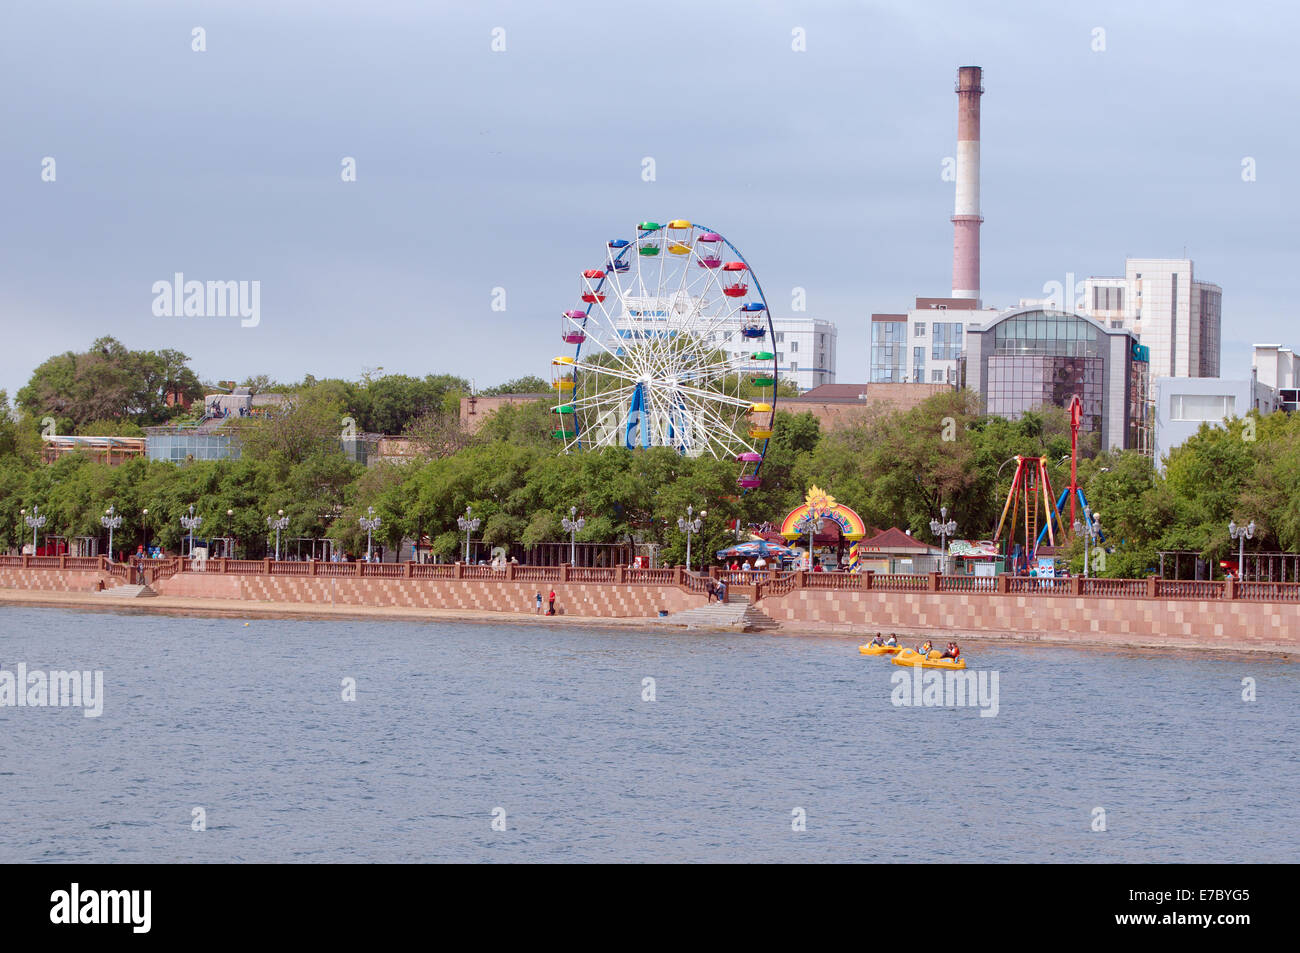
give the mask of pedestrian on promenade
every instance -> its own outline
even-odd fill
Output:
[[[548,610],[547,615],[554,616],[555,614],[555,605],[556,595],[555,591],[551,589],[548,596]]]
[[[542,595],[539,590],[535,595],[536,614],[541,614],[542,608]]]

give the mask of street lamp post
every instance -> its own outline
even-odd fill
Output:
[[[225,547],[227,551],[223,551],[223,557],[228,559],[232,557],[233,545],[233,537],[227,535]],[[228,509],[226,512],[227,521],[225,526],[226,534],[230,533],[232,519],[234,514],[232,509]]]
[[[677,519],[679,530],[685,532],[687,536],[686,569],[689,573],[691,566],[691,547],[692,535],[700,532],[702,525],[702,519],[707,516],[707,511],[701,509],[699,517],[692,519],[694,512],[692,506],[688,505],[686,517]]]
[[[947,540],[957,532],[957,525],[955,521],[948,519],[948,511],[947,507],[941,507],[939,519],[931,519],[930,524],[932,534],[939,535],[941,542],[941,572],[946,573],[947,567]]]
[[[279,509],[275,517],[269,516],[265,518],[269,529],[273,529],[276,535],[275,552],[275,559],[279,562],[280,554],[280,534],[283,529],[287,527],[289,519],[284,513],[283,509]]]
[[[1085,507],[1083,515],[1084,519],[1083,524],[1076,520],[1073,525],[1075,533],[1085,532],[1085,544],[1084,577],[1088,578],[1090,563],[1089,559],[1091,550],[1100,536],[1101,530],[1101,520],[1100,513],[1091,511]]]
[[[1238,580],[1244,581],[1244,540],[1253,538],[1256,527],[1252,519],[1246,526],[1239,526],[1234,521],[1230,521],[1229,526],[1230,537],[1238,542],[1239,548],[1239,555],[1237,567]]]
[[[359,519],[360,525],[367,533],[367,546],[366,561],[370,563],[372,550],[371,543],[371,538],[372,532],[380,527],[381,523],[381,517],[373,517],[374,511],[373,505],[367,508],[367,516]]]
[[[825,522],[824,517],[814,519],[808,519],[807,526],[809,538],[808,551],[807,568],[810,572],[813,567],[813,563],[815,547],[815,536],[823,531]]]
[[[193,536],[194,530],[200,527],[203,521],[201,517],[194,517],[194,511],[195,507],[192,503],[189,507],[189,515],[180,517],[180,522],[183,528],[187,530],[188,536],[188,556],[192,558],[193,552]]]
[[[39,506],[34,506],[31,516],[25,517],[26,525],[33,530],[33,557],[37,552],[37,531],[45,525],[47,518],[39,514]]]
[[[571,552],[570,565],[576,565],[576,534],[585,527],[585,518],[576,518],[576,506],[571,506],[569,518],[565,518],[561,520],[562,528],[571,533]]]
[[[111,505],[106,511],[106,515],[100,518],[101,523],[109,532],[109,537],[108,556],[111,562],[113,558],[113,543],[114,531],[121,526],[123,518],[119,515],[115,515],[115,506]]]
[[[458,517],[457,523],[459,528],[466,533],[465,555],[464,560],[468,565],[470,559],[470,542],[472,532],[478,529],[481,523],[481,519],[472,517],[472,507],[468,505],[463,516]]]
[[[141,513],[142,521],[143,544],[146,558],[149,554],[148,523],[149,508],[143,508]]]

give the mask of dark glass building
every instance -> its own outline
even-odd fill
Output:
[[[1030,408],[1048,403],[1065,408],[1076,394],[1083,408],[1082,430],[1100,433],[1101,447],[1150,451],[1149,402],[1146,386],[1149,357],[1130,330],[1108,328],[1086,317],[1034,307],[1009,311],[982,325],[967,326],[964,361],[964,384],[983,395],[986,412],[1014,419]]]

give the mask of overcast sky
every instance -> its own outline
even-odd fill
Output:
[[[1248,375],[1251,343],[1300,344],[1286,286],[1296,272],[1299,73],[1294,66],[1297,8],[1255,3],[1094,3],[434,2],[40,2],[0,7],[0,81],[4,104],[0,159],[0,386],[13,393],[43,359],[109,333],[135,349],[181,348],[204,379],[360,375],[365,368],[413,374],[456,372],[484,387],[528,372],[544,376],[559,345],[559,312],[574,304],[580,270],[601,263],[607,239],[633,236],[636,222],[683,217],[720,229],[755,267],[775,316],[790,314],[792,288],[806,288],[808,313],[839,325],[838,381],[868,380],[870,313],[905,310],[916,295],[946,295],[950,286],[953,184],[940,178],[944,159],[955,154],[957,67],[983,66],[983,300],[1011,306],[1067,275],[1122,275],[1124,256],[1193,257],[1197,277],[1223,286],[1223,375]],[[151,285],[178,272],[190,279],[261,282],[260,325],[244,329],[236,317],[155,317]],[[343,157],[356,159],[357,181],[341,181]],[[1243,158],[1255,159],[1257,181],[1242,181]],[[506,289],[506,311],[492,310],[495,287]],[[55,181],[42,181],[44,158],[55,159]],[[643,158],[654,158],[655,181],[643,181]],[[203,28],[206,52],[193,51],[195,27]]]

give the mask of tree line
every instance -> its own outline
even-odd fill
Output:
[[[1009,489],[1017,454],[1045,457],[1057,494],[1069,478],[1070,430],[1066,411],[1045,405],[1013,421],[983,414],[978,394],[946,391],[904,412],[876,404],[852,425],[823,433],[812,414],[778,411],[758,490],[739,492],[734,462],[686,457],[666,448],[559,454],[547,399],[504,407],[467,435],[452,412],[468,385],[453,375],[384,376],[352,382],[309,378],[295,385],[253,382],[291,397],[284,412],[272,418],[236,420],[241,459],[171,463],[136,460],[111,468],[77,452],[42,465],[38,419],[56,405],[79,419],[129,423],[168,414],[140,396],[80,404],[86,369],[56,361],[63,384],[44,363],[12,409],[0,393],[0,544],[10,550],[29,537],[18,511],[39,504],[50,534],[107,537],[98,520],[110,504],[125,518],[118,549],[149,539],[177,552],[185,534],[178,521],[192,503],[204,520],[201,535],[235,536],[249,557],[261,557],[267,545],[266,517],[282,509],[290,519],[285,537],[329,538],[355,555],[366,547],[359,520],[372,506],[382,522],[375,541],[393,550],[405,538],[427,537],[440,558],[455,558],[464,543],[455,521],[468,505],[483,522],[476,538],[498,545],[565,541],[560,521],[574,507],[587,519],[579,541],[651,543],[670,564],[685,561],[685,539],[675,524],[688,505],[709,512],[693,550],[710,554],[736,539],[732,524],[778,523],[814,483],[855,509],[872,528],[899,527],[934,543],[929,524],[944,505],[958,524],[958,537],[990,539]],[[1194,551],[1211,561],[1236,556],[1226,528],[1230,519],[1259,527],[1251,550],[1298,551],[1300,542],[1300,421],[1282,414],[1251,416],[1207,426],[1169,455],[1164,473],[1137,451],[1098,452],[1093,436],[1084,441],[1078,478],[1093,508],[1102,513],[1107,542],[1106,576],[1141,576],[1155,569],[1158,550]],[[410,461],[364,466],[345,453],[348,418],[358,432],[406,433],[416,452]],[[536,392],[545,382],[529,379],[503,384],[500,392]],[[1067,552],[1076,571],[1083,565],[1078,541]],[[120,398],[123,386],[115,371],[108,386]]]

